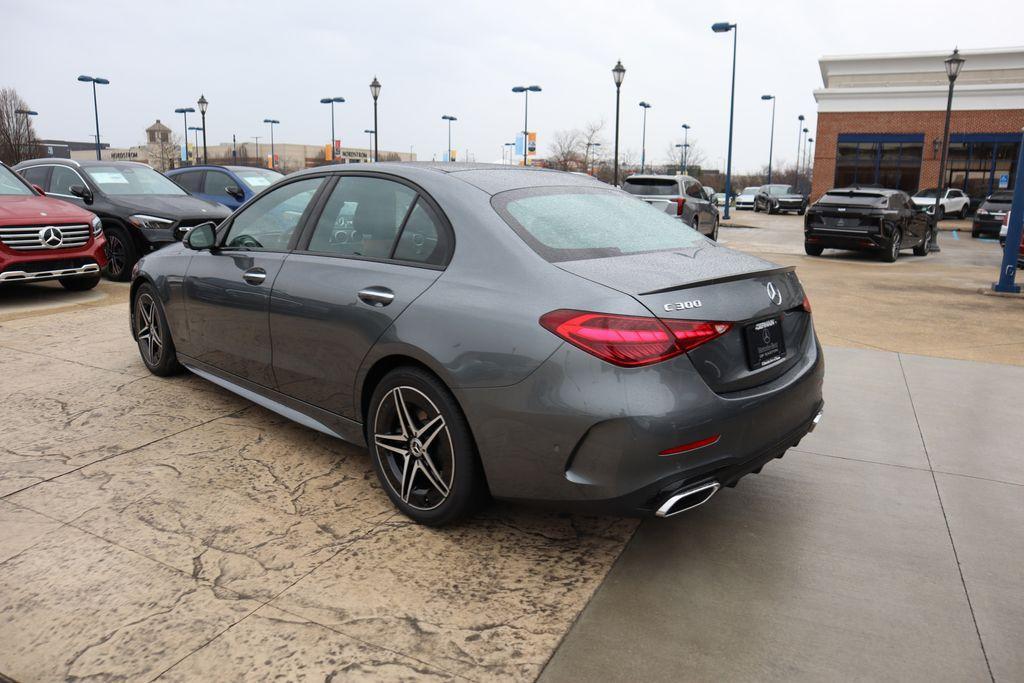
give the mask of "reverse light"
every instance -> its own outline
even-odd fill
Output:
[[[147,229],[166,229],[173,225],[174,221],[168,219],[142,214],[137,214],[129,217],[128,220],[137,227]]]
[[[728,332],[732,327],[731,323],[678,320],[663,320],[652,317],[629,316],[560,309],[541,315],[540,324],[560,338],[605,361],[621,367],[638,367],[663,361],[691,350]]]

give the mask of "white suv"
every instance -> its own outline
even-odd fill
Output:
[[[951,188],[946,190],[944,195],[940,201],[940,206],[937,220],[941,220],[946,216],[955,216],[962,219],[967,217],[971,199],[961,190]],[[937,191],[934,187],[918,191],[912,198],[913,203],[919,207],[933,212]]]

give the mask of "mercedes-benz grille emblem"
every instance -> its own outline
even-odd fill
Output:
[[[766,287],[767,294],[769,298],[773,303],[777,305],[781,305],[783,297],[781,291],[778,290],[772,282],[769,282]]]
[[[62,244],[63,240],[63,236],[60,230],[53,226],[48,226],[41,229],[39,233],[39,239],[42,245],[48,248],[53,249],[59,248]]]

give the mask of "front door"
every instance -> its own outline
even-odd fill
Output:
[[[314,196],[324,182],[323,176],[299,180],[280,186],[234,216],[225,227],[217,248],[196,253],[189,266],[184,285],[186,314],[188,323],[188,345],[178,351],[218,369],[267,387],[275,386],[271,362],[271,347],[268,317],[271,288],[289,251],[293,248],[303,219],[312,206]]]
[[[451,245],[448,229],[429,200],[407,185],[380,177],[342,175],[316,221],[308,224],[299,249],[287,258],[274,284],[270,320],[275,374],[280,392],[334,413],[359,420],[354,384],[356,374],[369,350],[405,308],[440,276]]]

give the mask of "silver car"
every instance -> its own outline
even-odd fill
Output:
[[[713,192],[705,189],[697,179],[686,175],[633,175],[625,179],[622,184],[622,190],[639,197],[656,208],[676,218],[713,240],[717,241],[720,218],[718,210],[713,200]]]
[[[399,510],[420,523],[439,525],[467,515],[490,496],[603,513],[671,515],[701,503],[796,445],[820,418],[824,365],[805,294],[793,270],[722,247],[641,200],[590,178],[562,172],[486,165],[379,164],[320,167],[289,175],[220,223],[194,227],[183,242],[144,256],[135,271],[131,288],[131,329],[145,365],[158,376],[188,370],[308,427],[368,448],[383,489]]]

